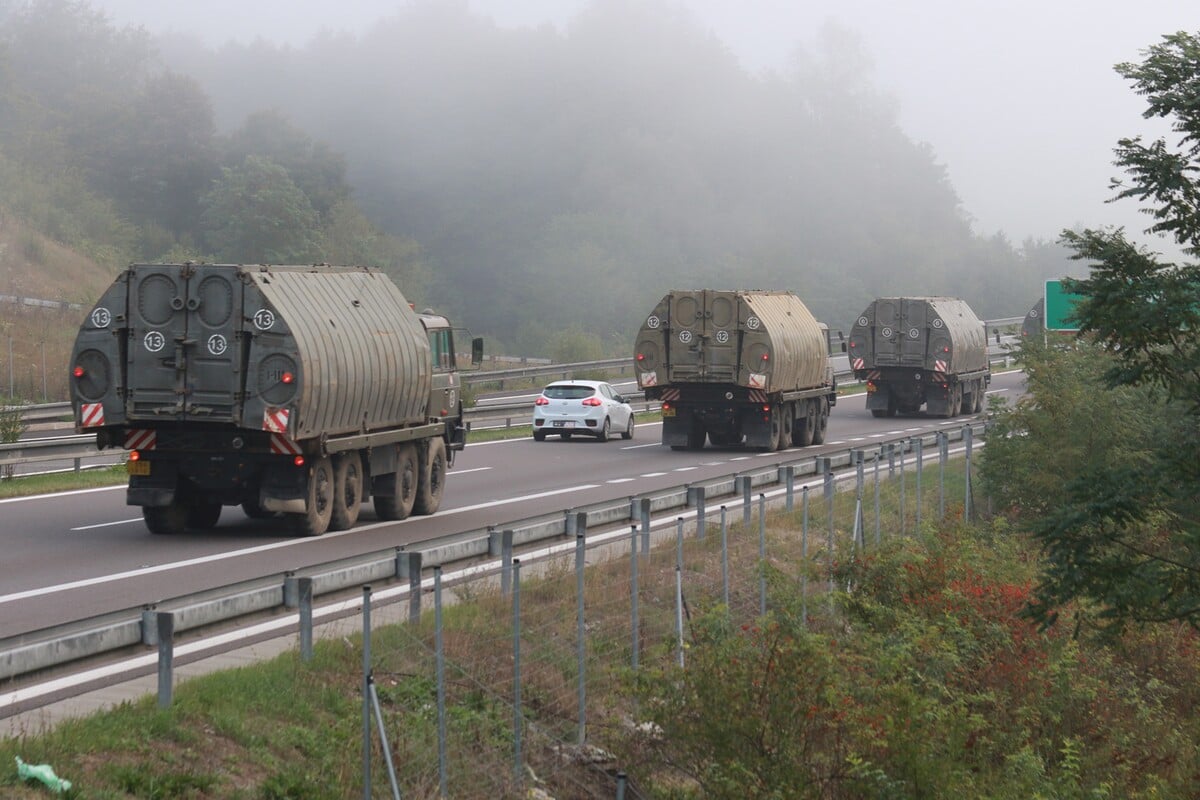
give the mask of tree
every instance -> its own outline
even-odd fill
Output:
[[[207,243],[218,258],[238,263],[311,263],[321,260],[317,215],[305,195],[290,178],[286,170],[269,160],[249,155],[239,168],[222,168],[222,176],[203,198],[202,224]]]
[[[1022,428],[1022,416],[1001,416],[1002,430],[1017,435],[996,440],[987,460],[1044,473],[1052,463],[1062,492],[1049,492],[1026,519],[1048,559],[1034,611],[1045,622],[1053,621],[1057,608],[1076,599],[1098,610],[1098,619],[1109,624],[1178,619],[1200,627],[1200,508],[1195,491],[1200,482],[1200,349],[1200,266],[1160,262],[1154,253],[1129,241],[1122,230],[1089,230],[1063,232],[1061,241],[1091,269],[1088,279],[1065,281],[1066,290],[1083,295],[1074,312],[1084,350],[1096,359],[1091,389],[1075,395],[1079,403],[1069,430],[1082,437],[1109,439],[1111,446],[1062,461],[1063,433]],[[1147,50],[1141,64],[1122,63],[1115,67],[1149,103],[1143,117],[1169,119],[1180,140],[1174,149],[1161,139],[1146,145],[1139,136],[1119,140],[1115,164],[1125,169],[1129,182],[1114,180],[1115,199],[1141,202],[1154,221],[1146,233],[1172,238],[1187,256],[1200,252],[1200,38],[1180,31]],[[1043,384],[1037,373],[1042,360],[1063,372],[1074,369],[1081,353],[1050,353],[1030,361],[1031,408],[1051,413],[1065,401],[1052,382]]]

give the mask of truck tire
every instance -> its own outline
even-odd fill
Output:
[[[815,427],[813,433],[813,445],[820,445],[824,443],[826,439],[827,430],[830,411],[830,407],[827,400],[823,398],[819,402],[819,406],[815,422]]]
[[[219,502],[196,499],[188,504],[186,526],[191,529],[208,530],[215,527],[221,514],[222,506]]]
[[[983,385],[979,384],[974,394],[975,402],[974,401],[973,413],[980,413],[983,411],[985,391]]]
[[[793,430],[793,444],[799,447],[807,447],[813,444],[819,413],[819,408],[817,402],[812,400],[803,401],[804,413],[802,418],[798,419]]]
[[[707,432],[702,423],[697,419],[693,419],[688,430],[687,441],[687,449],[692,450],[698,450],[703,449],[705,442]]]
[[[277,512],[269,511],[262,508],[257,499],[242,502],[241,507],[246,516],[252,519],[269,519],[277,516]]]
[[[176,499],[170,505],[157,507],[143,506],[143,517],[147,528],[152,534],[161,535],[170,535],[183,533],[187,526],[188,508]]]
[[[444,490],[446,471],[445,444],[441,438],[433,438],[426,449],[424,462],[421,466],[420,479],[414,505],[414,513],[428,515],[435,513],[440,506]]]
[[[312,465],[309,473],[305,499],[306,512],[287,514],[293,530],[299,536],[319,536],[328,530],[332,513],[334,489],[333,465],[331,459],[327,456],[319,459]]]
[[[775,441],[774,450],[781,451],[786,449],[790,446],[791,440],[794,412],[790,404],[786,404],[779,409],[779,425]]]
[[[402,520],[411,515],[417,494],[420,477],[417,449],[412,443],[405,443],[397,446],[397,470],[390,477],[394,484],[394,493],[387,495],[376,494],[373,499],[376,514],[382,520]]]
[[[356,450],[335,455],[333,459],[334,469],[334,488],[329,530],[338,531],[350,529],[357,521],[363,497],[363,473],[360,456]]]

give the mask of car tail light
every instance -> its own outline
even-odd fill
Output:
[[[535,405],[540,406],[549,405],[549,399],[544,396],[539,396],[535,401]]]
[[[602,405],[602,401],[598,398],[593,396],[585,399],[581,402],[584,406],[597,407]]]

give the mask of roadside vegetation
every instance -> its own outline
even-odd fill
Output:
[[[1118,633],[1066,624],[1043,628],[1025,615],[1044,565],[1035,543],[1005,514],[967,525],[959,499],[935,525],[936,495],[926,484],[924,525],[914,532],[910,475],[907,535],[899,536],[897,486],[889,483],[882,496],[882,542],[855,549],[848,541],[853,497],[837,497],[838,542],[831,595],[825,593],[827,560],[815,545],[806,560],[799,552],[803,513],[768,512],[769,563],[758,563],[757,531],[730,526],[730,573],[736,576],[729,606],[700,585],[721,578],[719,536],[688,540],[686,668],[677,666],[671,626],[675,546],[658,547],[642,565],[642,669],[628,670],[629,606],[629,565],[620,560],[589,565],[587,579],[589,674],[588,741],[601,755],[592,764],[573,759],[575,579],[568,567],[522,581],[526,790],[535,784],[555,798],[613,797],[615,769],[626,771],[633,796],[679,800],[706,798],[1187,798],[1200,772],[1200,681],[1197,631],[1179,622],[1130,627]],[[361,797],[361,646],[351,623],[347,635],[319,641],[311,663],[291,652],[266,663],[188,680],[176,687],[172,708],[160,711],[152,696],[43,731],[35,724],[0,742],[0,763],[47,763],[75,785],[67,797],[338,800]],[[511,602],[492,587],[458,587],[458,602],[444,609],[451,797],[524,797],[512,778]],[[418,624],[377,627],[371,646],[385,721],[404,796],[436,796],[437,754],[432,613]],[[0,773],[0,794],[20,800],[46,795],[10,770]],[[768,578],[769,612],[758,616],[758,575]],[[383,792],[387,779],[377,742],[373,782]],[[810,525],[824,531],[823,503],[812,503]],[[1086,615],[1086,605],[1063,607],[1064,620]],[[962,488],[961,469],[948,471],[948,485]]]

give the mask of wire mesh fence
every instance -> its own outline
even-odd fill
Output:
[[[885,447],[856,452],[851,478],[839,487],[832,473],[772,497],[743,490],[737,504],[707,507],[655,526],[591,533],[577,527],[575,540],[541,553],[465,574],[443,575],[440,567],[424,573],[425,611],[405,624],[363,628],[369,657],[364,658],[364,798],[389,787],[392,797],[519,797],[542,791],[555,798],[641,796],[625,769],[638,762],[637,735],[653,724],[652,714],[639,710],[633,689],[641,673],[687,666],[693,620],[715,611],[734,624],[752,624],[780,603],[801,597],[807,615],[829,615],[834,564],[939,520],[973,513],[969,435],[962,448],[967,458],[951,463],[945,436],[932,452],[898,453]]]

